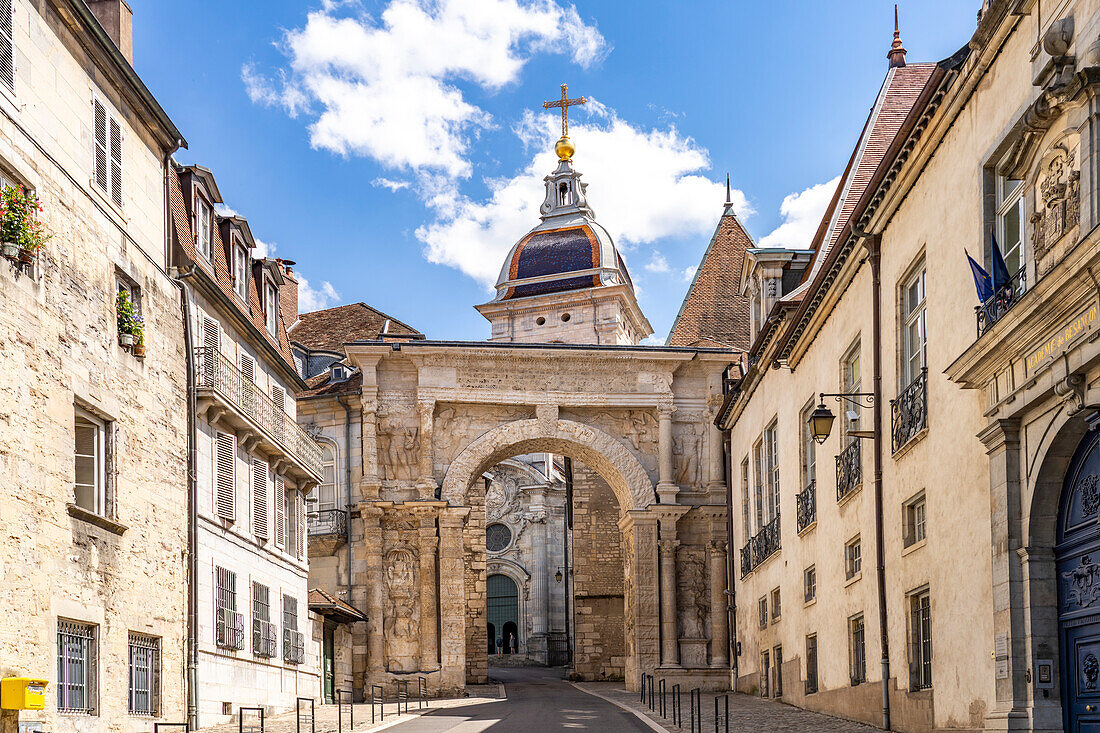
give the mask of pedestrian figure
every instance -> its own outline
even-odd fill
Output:
[[[509,635],[509,643],[510,653],[514,654],[518,652],[517,641],[515,636],[512,632]]]
[[[498,637],[496,640],[497,653],[505,653],[503,646],[503,641],[502,637]]]

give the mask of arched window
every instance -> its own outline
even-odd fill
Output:
[[[317,511],[329,510],[337,508],[337,495],[338,483],[336,479],[336,472],[337,464],[335,447],[327,443],[321,443],[322,451],[322,482],[319,486],[317,492],[318,502]]]

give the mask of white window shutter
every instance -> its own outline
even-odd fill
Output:
[[[267,462],[257,459],[253,459],[253,522],[254,534],[258,537],[265,539],[269,538],[268,511],[269,468]]]
[[[305,518],[304,501],[303,494],[299,491],[293,491],[296,517],[296,536],[295,557],[300,560],[304,557]]]
[[[276,546],[284,550],[286,546],[286,523],[285,500],[285,491],[283,479],[276,475],[274,478],[274,494],[273,501],[276,510],[275,515],[275,538]]]
[[[271,387],[272,399],[276,406],[280,412],[285,412],[285,391],[280,386],[273,384]]]
[[[235,465],[236,461],[235,438],[232,434],[217,432],[216,444],[216,512],[218,516],[232,521],[235,517]]]
[[[15,92],[14,59],[14,43],[13,32],[14,28],[13,15],[13,0],[0,0],[0,81],[12,91]]]
[[[111,193],[112,199],[117,205],[121,206],[123,202],[122,185],[122,167],[123,163],[122,150],[122,134],[121,127],[116,119],[112,115],[109,122],[110,132],[111,174]]]
[[[93,99],[94,115],[94,136],[95,140],[93,177],[96,186],[106,193],[109,189],[108,160],[109,156],[108,143],[108,125],[106,108],[99,100]]]
[[[209,349],[216,350],[220,350],[220,327],[217,321],[208,316],[204,316],[203,325],[204,346]]]
[[[248,355],[242,353],[240,357],[241,369],[243,375],[246,381],[250,383],[255,383],[255,361]]]

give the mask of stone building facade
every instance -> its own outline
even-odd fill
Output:
[[[185,719],[185,666],[187,510],[187,381],[179,287],[169,278],[165,221],[167,160],[182,142],[180,133],[134,73],[128,8],[123,2],[71,0],[18,1],[4,4],[0,26],[13,29],[0,45],[0,172],[4,185],[24,185],[42,201],[41,220],[53,235],[30,265],[0,259],[0,416],[0,471],[9,487],[0,498],[0,574],[5,579],[0,594],[0,675],[47,679],[45,711],[3,712],[3,730],[15,730],[17,721],[52,731],[149,731],[154,722]],[[144,357],[123,346],[116,323],[116,299],[120,288],[130,293],[144,320]],[[157,578],[157,593],[149,593],[151,577]]]
[[[213,174],[202,166],[173,166],[169,176],[172,262],[186,291],[189,339],[196,378],[195,473],[196,480],[194,582],[197,709],[197,724],[204,727],[229,720],[242,707],[262,707],[270,713],[293,709],[296,698],[320,696],[320,647],[313,639],[314,620],[309,609],[304,497],[322,478],[322,449],[295,422],[295,395],[306,386],[294,368],[285,329],[297,317],[297,281],[291,267],[281,260],[253,258],[255,242],[244,216],[220,216],[214,208],[223,201]]]
[[[507,256],[493,301],[477,307],[492,323],[491,342],[430,341],[398,321],[360,305],[304,316],[290,334],[299,364],[326,365],[299,403],[298,422],[335,449],[334,473],[347,481],[330,501],[347,526],[331,550],[311,555],[311,583],[345,600],[368,618],[354,625],[353,691],[424,674],[433,690],[454,691],[487,678],[491,612],[505,596],[503,575],[522,592],[529,626],[518,630],[526,653],[541,663],[543,634],[549,650],[563,635],[572,649],[574,670],[581,678],[623,678],[635,690],[642,672],[660,671],[675,681],[723,688],[728,682],[724,473],[721,435],[711,422],[722,399],[723,379],[738,352],[723,344],[686,347],[642,347],[636,343],[649,333],[624,264],[606,231],[596,222],[568,147],[548,181],[540,222]],[[541,454],[544,483],[535,480],[511,508],[498,482],[513,471],[529,474]],[[498,551],[496,523],[530,544],[509,557],[509,544]],[[568,527],[560,563],[555,532],[560,517]]]
[[[783,251],[750,251],[743,270],[743,292],[754,299],[753,339],[745,369],[733,378],[718,423],[728,430],[737,620],[734,682],[740,690],[784,699],[794,704],[904,730],[1086,730],[1093,720],[1097,677],[1092,555],[1097,543],[1095,392],[1099,355],[1095,347],[1096,267],[1095,79],[1100,58],[1100,10],[1094,2],[1038,3],[985,2],[977,30],[960,52],[937,64],[909,64],[896,33],[886,79],[833,200],[814,239],[809,263]],[[995,276],[991,291],[978,298],[966,251]],[[821,405],[837,419],[818,444],[808,422]],[[1006,262],[1002,275],[994,246]]]

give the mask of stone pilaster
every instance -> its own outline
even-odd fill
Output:
[[[626,684],[629,690],[637,691],[641,672],[652,672],[659,664],[659,643],[658,556],[658,516],[651,511],[631,510],[618,522],[623,538],[626,581],[626,644],[627,658],[625,668]]]
[[[468,507],[449,507],[441,510],[439,521],[439,600],[441,627],[441,671],[440,685],[443,690],[460,690],[464,688],[466,675],[466,610],[463,531],[466,518],[470,511]]]
[[[531,491],[532,500],[529,517],[534,533],[533,543],[535,550],[531,570],[531,597],[532,635],[545,635],[548,630],[549,599],[547,557],[547,512],[545,504],[545,488],[538,488]]]
[[[380,499],[381,487],[381,480],[379,469],[377,403],[373,401],[364,400],[362,410],[361,439],[363,485],[362,496],[365,501]]]
[[[707,487],[712,494],[719,493],[724,502],[726,489],[725,465],[722,433],[713,422],[713,416],[708,414],[707,419],[708,470]]]
[[[675,503],[678,487],[674,481],[673,458],[673,433],[672,416],[675,409],[670,405],[661,405],[658,409],[659,443],[659,479],[657,487],[657,493],[661,503]]]
[[[434,455],[433,430],[434,424],[435,401],[431,399],[420,399],[417,404],[420,427],[419,474],[416,483],[419,499],[433,499],[437,488],[433,473]]]
[[[362,504],[360,510],[363,526],[363,549],[365,557],[365,567],[364,590],[366,595],[367,631],[366,645],[368,682],[381,683],[385,668],[384,633],[383,629],[384,601],[381,517],[383,513],[381,509],[369,504]],[[355,686],[360,690],[365,689],[358,678]]]
[[[729,634],[726,595],[727,581],[727,556],[726,543],[721,541],[711,541],[707,548],[710,582],[711,644],[711,667],[727,667],[729,662]]]
[[[419,540],[420,562],[420,671],[434,671],[439,669],[437,574],[437,551],[439,544],[436,525],[436,518],[434,512],[429,516],[422,516],[420,522],[420,535]]]

